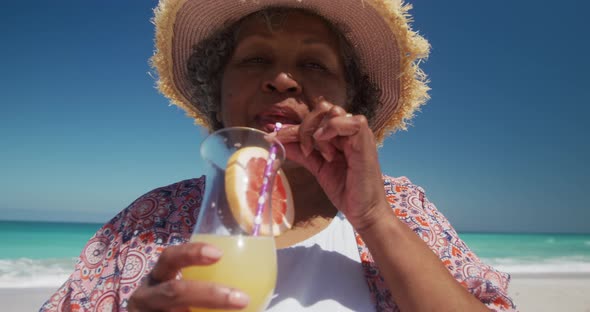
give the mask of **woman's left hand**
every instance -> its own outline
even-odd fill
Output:
[[[277,138],[286,146],[287,158],[302,165],[314,175],[328,197],[338,210],[342,211],[357,231],[369,227],[383,215],[383,207],[388,207],[384,191],[375,138],[364,115],[350,115],[341,107],[330,103],[323,99],[319,99],[313,106],[312,110],[304,119],[300,125],[286,127],[277,133]]]

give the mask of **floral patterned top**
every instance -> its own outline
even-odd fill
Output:
[[[139,198],[96,232],[83,249],[74,271],[69,278],[41,308],[40,312],[51,311],[127,311],[128,299],[157,261],[162,251],[168,246],[188,242],[197,218],[203,194],[205,177],[183,181],[151,191]],[[516,311],[514,304],[507,294],[507,289],[510,278],[508,274],[500,272],[485,264],[466,246],[446,219],[426,198],[422,188],[413,184],[405,177],[395,178],[383,176],[384,186],[388,200],[397,217],[412,229],[438,256],[454,277],[466,288],[493,311]],[[365,276],[377,311],[399,311],[373,259],[358,233],[356,239]]]

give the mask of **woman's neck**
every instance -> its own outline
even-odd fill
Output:
[[[301,167],[291,167],[285,166],[283,169],[289,181],[293,194],[293,198],[295,206],[295,219],[293,223],[293,227],[279,236],[275,237],[275,243],[278,249],[289,247],[305,240],[317,234],[328,226],[337,213],[337,209],[333,205],[321,188],[314,176],[305,169]]]
[[[308,171],[300,166],[295,168],[285,168],[284,171],[287,177],[293,193],[293,198],[295,206],[295,216],[294,227],[305,226],[315,219],[320,218],[331,220],[337,214],[337,210],[333,205],[324,192],[314,176]]]

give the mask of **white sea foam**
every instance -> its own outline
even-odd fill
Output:
[[[73,270],[76,259],[36,259],[21,258],[17,259],[0,259],[0,288],[23,288],[46,287],[58,287],[66,280]]]
[[[501,271],[509,273],[590,273],[590,260],[588,257],[580,256],[570,256],[566,257],[561,257],[541,259],[537,259],[523,258],[519,259],[513,258],[503,258],[481,259],[486,263]]]
[[[69,276],[73,270],[76,259],[35,259],[22,258],[18,259],[0,259],[0,288],[24,288],[47,287],[59,287]],[[590,273],[590,259],[585,256],[568,256],[570,257],[550,258],[546,259],[534,258],[495,258],[481,259],[486,263],[501,271],[509,273]]]

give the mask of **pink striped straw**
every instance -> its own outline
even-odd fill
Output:
[[[266,200],[265,195],[267,193],[273,169],[273,163],[276,158],[276,151],[277,147],[276,144],[272,144],[270,148],[270,153],[266,165],[264,172],[264,176],[262,185],[259,193],[257,209],[256,214],[254,221],[254,229],[252,235],[257,236],[259,235],[260,227],[262,223],[262,215],[264,211],[264,205]],[[275,125],[274,133],[278,133],[282,127],[282,123],[278,122]],[[267,200],[271,200],[271,195],[270,198]]]

